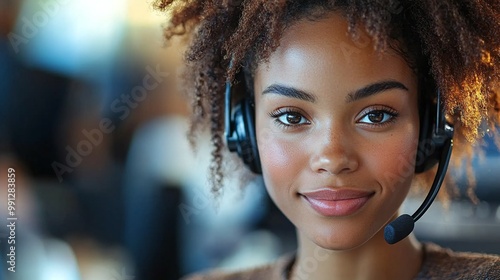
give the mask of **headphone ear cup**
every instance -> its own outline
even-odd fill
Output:
[[[262,173],[261,169],[260,158],[257,145],[255,125],[255,109],[253,103],[249,98],[245,98],[237,104],[234,110],[234,125],[237,138],[237,153],[243,161],[250,169],[253,172],[258,174]]]
[[[423,105],[420,111],[420,129],[418,146],[415,169],[415,173],[422,173],[434,167],[440,160],[447,136],[436,133],[437,120],[438,116],[441,119],[439,123],[445,124],[444,112],[438,112],[441,106],[438,106],[437,102],[430,100],[424,102],[424,107]],[[444,133],[441,128],[437,128],[440,133]]]

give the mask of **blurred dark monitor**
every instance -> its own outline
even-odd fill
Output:
[[[3,92],[2,121],[3,125],[2,142],[2,152],[12,154],[26,166],[34,177],[54,177],[55,174],[51,166],[52,161],[60,161],[61,147],[60,140],[61,124],[64,119],[63,114],[71,80],[69,78],[39,70],[22,67],[13,67],[9,77],[10,84],[7,92]]]

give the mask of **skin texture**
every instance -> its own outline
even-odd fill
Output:
[[[293,271],[295,279],[401,279],[410,279],[417,274],[421,263],[420,245],[411,236],[394,245],[387,245],[383,238],[383,227],[398,215],[398,209],[408,193],[412,181],[419,126],[417,103],[417,77],[402,58],[390,50],[383,54],[375,53],[371,42],[354,42],[347,34],[347,23],[340,14],[332,13],[323,19],[315,21],[300,21],[286,30],[276,51],[272,53],[268,61],[257,66],[254,80],[257,138],[266,187],[273,201],[297,228],[299,240],[298,256]],[[320,189],[347,190],[362,191],[369,194],[366,202],[354,212],[335,216],[326,216],[314,210],[302,194]],[[386,81],[403,85],[380,90],[375,94],[352,100],[352,93],[367,86]],[[279,85],[301,90],[309,95],[308,100],[283,95],[270,86]]]

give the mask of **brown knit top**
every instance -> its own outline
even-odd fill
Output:
[[[489,280],[493,280],[500,279],[500,256],[474,253],[455,252],[431,243],[425,243],[423,247],[424,249],[424,261],[421,269],[416,279],[425,279],[454,280],[465,279],[470,280],[474,279]],[[286,280],[294,261],[294,255],[287,255],[280,258],[276,261],[268,265],[238,272],[229,272],[214,271],[207,273],[193,275],[182,279],[185,280],[253,280]]]

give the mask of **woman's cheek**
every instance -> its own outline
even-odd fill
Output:
[[[372,154],[370,165],[374,167],[374,172],[378,178],[378,181],[391,192],[400,191],[401,184],[409,189],[410,183],[413,178],[415,170],[415,157],[418,144],[418,136],[412,131],[407,134],[402,134],[406,137],[395,138],[390,141],[383,144],[382,147],[377,148],[375,153]]]
[[[259,151],[262,167],[263,174],[267,189],[271,196],[276,201],[275,193],[284,191],[288,192],[293,185],[303,166],[307,161],[303,151],[299,144],[293,142],[276,136],[270,133],[265,139],[258,139]]]

